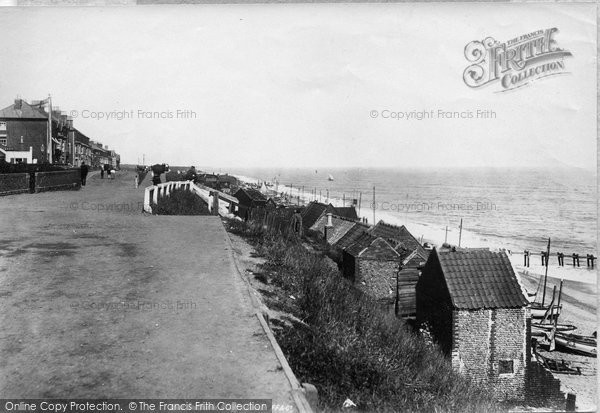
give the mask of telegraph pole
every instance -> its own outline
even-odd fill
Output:
[[[376,221],[376,201],[375,190],[375,186],[373,186],[373,206],[372,204],[373,210],[373,225],[375,225]]]

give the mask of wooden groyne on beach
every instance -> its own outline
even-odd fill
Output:
[[[530,256],[539,256],[541,260],[541,266],[549,266],[549,257],[557,257],[559,267],[565,266],[565,255],[568,259],[572,259],[572,267],[580,267],[581,260],[583,260],[584,254],[573,253],[570,255],[560,252],[547,254],[549,253],[542,251],[539,253],[533,253],[528,250],[524,250],[523,255],[524,260],[522,264],[526,267],[530,267]],[[586,267],[593,269],[594,267],[594,263],[597,257],[592,254],[585,254],[586,262]]]

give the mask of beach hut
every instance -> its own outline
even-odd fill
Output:
[[[375,237],[365,232],[353,243],[343,251],[342,266],[343,276],[352,282],[357,288],[378,301],[390,312],[394,311],[396,299],[396,290],[397,276],[402,257],[394,249],[388,242],[380,237]]]
[[[308,229],[314,225],[320,217],[324,215],[328,212],[335,213],[335,208],[330,204],[326,204],[312,201],[305,207],[301,214],[303,221],[303,225],[305,229]]]
[[[499,400],[524,399],[526,369],[529,351],[528,333],[529,317],[526,298],[506,253],[482,250],[438,251],[434,249],[429,256],[416,286],[417,325],[427,327],[443,352],[451,358],[452,366],[458,371],[477,381],[487,383]]]
[[[258,190],[250,188],[240,188],[233,196],[238,199],[239,203],[238,210],[236,214],[243,219],[247,220],[252,219],[253,211],[259,208],[264,208],[267,202],[267,198],[262,194]]]
[[[404,249],[411,251],[418,250],[420,255],[427,257],[428,255],[428,251],[424,249],[420,243],[408,230],[404,225],[398,226],[386,223],[384,221],[380,220],[377,224],[372,227],[369,232],[374,236],[383,238],[387,240],[397,248],[401,244]]]
[[[333,244],[339,240],[343,236],[354,226],[355,222],[346,218],[327,212],[319,217],[318,219],[309,229],[320,234],[329,244]]]

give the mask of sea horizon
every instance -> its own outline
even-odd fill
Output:
[[[435,168],[384,167],[356,168],[332,167],[288,167],[221,168],[220,173],[228,173],[239,176],[251,182],[279,182],[278,192],[291,193],[307,201],[314,199],[338,205],[355,203],[360,216],[365,217],[372,223],[372,192],[375,185],[376,220],[406,226],[416,237],[439,245],[445,241],[456,245],[461,237],[461,246],[503,248],[522,252],[525,248],[536,254],[547,248],[548,237],[552,239],[551,253],[558,252],[596,255],[597,246],[596,229],[596,177],[595,172],[576,167],[445,167]],[[463,222],[462,235],[459,230],[461,218]],[[198,169],[219,173],[200,166]],[[334,181],[326,180],[331,173]],[[329,190],[329,201],[325,198]]]

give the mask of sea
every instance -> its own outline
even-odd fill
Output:
[[[355,205],[360,216],[366,218],[369,224],[379,220],[398,225],[405,225],[415,237],[438,246],[445,242],[464,247],[487,247],[493,249],[505,248],[516,252],[526,250],[536,253],[546,250],[549,237],[551,241],[551,253],[562,252],[569,255],[573,253],[597,255],[597,184],[595,172],[576,168],[464,168],[434,169],[368,168],[264,168],[231,168],[228,172],[250,182],[267,182],[280,194],[287,194],[301,204],[314,200],[331,203],[336,206]]]

